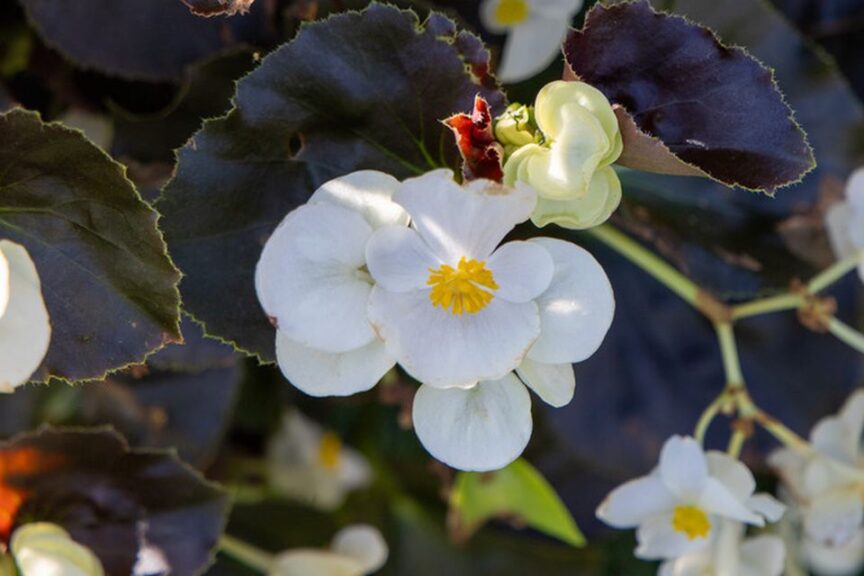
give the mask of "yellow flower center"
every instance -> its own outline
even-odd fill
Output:
[[[514,26],[523,22],[527,19],[529,12],[528,2],[525,0],[500,0],[495,9],[494,16],[499,25],[506,26]]]
[[[455,269],[451,265],[443,264],[437,269],[429,268],[430,275],[426,284],[433,287],[429,296],[433,306],[440,306],[445,310],[449,310],[455,315],[460,315],[464,313],[474,314],[486,307],[493,299],[493,292],[499,288],[494,280],[492,272],[486,268],[485,262],[472,259],[467,259],[463,256]]]
[[[696,506],[679,506],[675,508],[672,521],[673,527],[677,532],[684,533],[689,540],[708,537],[711,529],[711,523],[706,513]]]
[[[342,443],[340,439],[336,434],[329,432],[325,432],[322,436],[318,448],[318,455],[319,461],[327,470],[334,470],[339,467],[341,460]]]

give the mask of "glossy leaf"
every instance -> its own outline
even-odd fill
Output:
[[[704,174],[726,184],[771,193],[776,189],[799,181],[814,165],[813,153],[773,80],[772,73],[742,49],[725,47],[710,31],[683,18],[653,11],[649,2],[641,1],[604,6],[598,4],[588,15],[583,29],[569,33],[564,50],[569,68],[580,79],[600,89],[618,109],[625,149],[619,163],[634,168],[677,174]]]
[[[63,0],[18,0],[26,10],[28,18],[45,43],[54,48],[82,67],[125,78],[151,80],[180,80],[187,66],[230,46],[246,43],[259,44],[268,37],[268,15],[263,1],[249,14],[229,19],[205,19],[194,15],[179,0],[77,0],[70,2]]]
[[[108,429],[66,430],[45,428],[38,432],[20,436],[0,447],[0,484],[2,516],[13,522],[0,528],[9,529],[23,522],[46,521],[61,525],[79,542],[94,551],[110,576],[130,575],[140,549],[148,547],[151,558],[162,558],[171,574],[198,574],[209,564],[212,550],[222,532],[228,499],[224,493],[168,452],[130,450],[120,436]]]
[[[47,357],[34,378],[41,380],[54,377],[76,380],[99,378],[107,371],[143,361],[147,355],[168,342],[180,340],[178,274],[166,254],[164,242],[155,225],[156,213],[142,201],[132,184],[124,177],[124,169],[83,137],[81,133],[56,124],[44,124],[35,113],[15,109],[0,116],[0,237],[25,245],[36,265],[54,331]]]
[[[476,93],[484,96],[497,114],[505,102],[501,92],[482,86],[489,78],[466,71],[466,63],[478,62],[473,37],[459,34],[453,42],[454,26],[441,16],[431,17],[432,28],[422,27],[413,13],[375,3],[363,13],[344,13],[304,27],[295,39],[266,58],[258,68],[239,82],[234,109],[226,117],[209,121],[180,152],[176,177],[167,185],[157,206],[164,216],[161,222],[171,253],[184,275],[182,286],[186,308],[206,325],[206,330],[266,359],[272,359],[275,333],[254,295],[254,268],[268,235],[287,213],[305,201],[321,183],[358,169],[378,169],[403,178],[443,165],[458,171],[461,162],[450,131],[440,120],[471,108]]]
[[[494,518],[505,518],[512,519],[577,547],[585,545],[585,540],[569,512],[554,490],[538,471],[523,459],[519,459],[505,468],[492,473],[459,473],[450,496],[450,530],[459,538],[469,537],[485,523]]]

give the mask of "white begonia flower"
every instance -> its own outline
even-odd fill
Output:
[[[646,560],[669,559],[705,550],[716,537],[720,523],[724,520],[733,520],[762,527],[765,520],[775,521],[782,516],[785,507],[768,494],[754,494],[755,480],[747,467],[724,453],[712,451],[705,453],[697,442],[689,437],[674,436],[667,440],[661,452],[659,466],[649,475],[627,482],[610,493],[597,510],[597,517],[614,528],[638,528],[636,556]]]
[[[568,403],[573,395],[575,381],[571,364],[586,359],[598,348],[611,324],[615,300],[604,270],[585,250],[564,241],[544,238],[498,244],[515,225],[528,219],[537,197],[529,187],[507,188],[489,181],[476,180],[461,188],[449,170],[440,170],[406,181],[392,198],[411,214],[411,227],[389,226],[377,230],[367,245],[368,268],[376,283],[370,299],[369,316],[390,353],[406,371],[422,383],[413,403],[414,427],[423,445],[437,458],[455,468],[480,471],[502,468],[521,454],[531,435],[530,395],[513,371],[544,400],[557,407]]]
[[[355,525],[347,527],[336,534],[329,550],[297,549],[284,552],[276,557],[268,576],[361,576],[376,572],[386,563],[389,552],[387,545],[381,534],[376,528],[366,525]]]
[[[278,363],[283,373],[294,386],[313,396],[344,396],[371,389],[395,363],[373,330],[365,312],[373,281],[366,272],[365,247],[374,230],[382,226],[407,225],[408,217],[403,209],[391,201],[392,194],[401,184],[390,175],[374,171],[359,171],[327,182],[314,193],[308,202],[289,213],[267,241],[256,269],[256,289],[261,305],[277,326],[276,350]]]
[[[52,331],[49,317],[43,297],[39,275],[26,249],[22,246],[7,240],[0,240],[0,392],[13,392],[15,388],[27,382],[40,365],[48,350]]]
[[[40,522],[27,524],[16,529],[11,538],[10,548],[22,576],[103,576],[104,572],[101,562],[90,549],[75,542],[63,528],[54,524]]]
[[[349,492],[369,486],[372,479],[372,471],[366,460],[359,452],[344,446],[336,434],[323,430],[319,425],[293,409],[284,415],[281,429],[270,440],[267,451],[268,477],[271,487],[284,496],[303,501],[324,510],[330,510],[340,507]]]
[[[561,52],[561,46],[574,15],[580,11],[584,0],[484,0],[480,9],[480,14],[484,27],[495,33],[504,33],[508,35],[496,76],[503,82],[517,82],[531,77],[544,70]]]
[[[864,168],[859,168],[848,178],[845,189],[846,200],[836,204],[830,208],[826,216],[826,225],[833,250],[838,258],[847,258],[857,253],[861,256],[858,271],[860,278],[864,283]]]
[[[585,229],[605,222],[619,205],[621,198],[621,184],[611,164],[617,160],[623,149],[623,143],[614,111],[605,96],[596,88],[581,82],[554,81],[541,89],[535,101],[534,116],[537,127],[543,136],[543,142],[527,144],[517,148],[506,160],[503,167],[505,184],[512,185],[517,182],[526,182],[537,191],[539,199],[531,219],[538,227],[553,223],[570,229]],[[509,149],[510,142],[504,141],[505,148]]]
[[[772,454],[769,461],[776,468],[790,493],[802,510],[804,531],[806,538],[812,539],[816,545],[839,549],[860,535],[864,518],[864,506],[861,501],[864,490],[864,457],[860,445],[864,423],[864,390],[857,390],[849,398],[837,416],[827,417],[819,421],[810,433],[810,442],[814,450],[812,454],[802,454],[787,448],[781,449]],[[854,556],[853,551],[849,551],[849,557]]]
[[[745,528],[740,522],[724,520],[718,530],[718,536],[709,547],[703,550],[686,554],[675,559],[664,562],[658,570],[658,576],[782,576],[784,568],[785,554],[785,546],[782,539],[776,536],[764,535],[743,539]]]

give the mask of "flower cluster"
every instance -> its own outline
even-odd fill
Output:
[[[826,223],[832,247],[838,258],[844,258],[851,257],[857,253],[860,259],[857,272],[864,283],[864,168],[859,168],[847,180],[845,191],[845,200],[832,206],[826,216]]]
[[[484,0],[480,9],[481,21],[490,32],[507,33],[508,37],[496,75],[502,82],[515,82],[529,78],[545,69],[561,51],[561,43],[574,15],[581,9],[584,0]]]
[[[614,490],[598,508],[597,517],[615,528],[636,528],[638,543],[635,553],[637,557],[648,560],[665,560],[658,574],[662,576],[686,576],[699,574],[779,576],[783,571],[783,544],[777,539],[742,539],[745,525],[763,526],[766,521],[778,521],[785,507],[768,494],[755,494],[755,481],[749,469],[737,460],[722,452],[710,451],[706,453],[693,438],[674,436],[665,443],[660,455],[659,466],[649,475],[628,482]]]
[[[12,392],[17,387],[27,382],[31,376],[39,367],[47,352],[51,336],[51,326],[48,313],[43,299],[40,281],[36,268],[26,249],[20,245],[7,240],[0,240],[0,392]]]
[[[282,427],[272,438],[267,448],[268,479],[271,487],[281,495],[303,501],[324,510],[331,510],[339,507],[349,492],[370,485],[372,474],[370,466],[360,453],[343,445],[341,439],[332,432],[322,430],[320,426],[297,411],[290,411],[284,415]]]
[[[413,405],[414,426],[422,443],[437,458],[454,467],[471,471],[501,468],[522,453],[532,431],[529,388],[554,407],[569,403],[576,385],[571,364],[586,359],[599,347],[610,325],[615,307],[611,287],[600,265],[586,251],[570,243],[550,238],[501,242],[517,224],[527,221],[537,206],[537,193],[520,182],[511,188],[482,178],[460,187],[449,170],[437,170],[401,183],[380,172],[356,172],[324,184],[305,205],[289,213],[267,242],[255,273],[260,302],[277,327],[277,359],[284,374],[295,386],[312,395],[346,395],[370,389],[396,363],[421,384]]]
[[[798,509],[802,520],[802,535],[805,560],[817,573],[829,575],[857,574],[864,565],[864,503],[861,498],[864,491],[864,459],[860,443],[864,426],[864,391],[858,390],[850,397],[838,415],[826,417],[817,423],[810,434],[811,454],[804,454],[785,447],[771,455],[770,463],[778,470],[790,497]]]
[[[581,229],[593,227],[606,221],[621,201],[621,184],[612,166],[624,148],[616,116],[608,100],[599,90],[585,83],[557,81],[545,86],[537,95],[533,111],[526,107],[508,109],[496,124],[496,134],[508,153],[504,166],[504,183],[510,185],[519,182],[527,183],[537,191],[539,198],[531,220],[539,227],[552,223],[568,228]]]

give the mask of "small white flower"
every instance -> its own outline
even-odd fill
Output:
[[[814,574],[821,576],[858,576],[864,563],[864,530],[859,529],[853,537],[847,542],[838,546],[825,545],[807,537],[803,538],[802,547],[803,557]]]
[[[846,199],[830,208],[826,216],[826,225],[833,250],[838,258],[844,258],[849,257],[856,253],[860,253],[860,263],[858,267],[859,278],[864,282],[864,168],[859,168],[847,180],[845,191]]]
[[[490,32],[509,34],[497,72],[497,77],[504,82],[517,82],[531,77],[544,70],[561,51],[561,45],[574,15],[581,9],[584,0],[484,0],[480,9],[481,21]]]
[[[673,436],[663,445],[658,468],[649,475],[626,483],[614,490],[598,508],[597,517],[615,528],[638,528],[636,556],[643,559],[673,559],[683,555],[705,550],[716,537],[719,523],[725,519],[761,526],[765,519],[776,522],[784,511],[784,506],[767,494],[754,494],[755,482],[749,469],[740,462],[721,452],[704,452],[697,442],[689,437]]]
[[[718,531],[718,536],[711,546],[701,551],[689,553],[663,563],[658,572],[658,576],[782,576],[784,567],[785,547],[782,539],[776,536],[764,535],[743,539],[745,527],[739,522],[724,520]]]
[[[412,227],[388,226],[375,231],[367,246],[367,263],[376,284],[370,297],[369,316],[388,351],[410,375],[423,384],[414,399],[413,414],[415,428],[422,443],[435,457],[458,469],[487,470],[504,467],[521,453],[530,437],[532,427],[529,394],[514,372],[543,399],[558,407],[572,399],[575,382],[571,364],[586,359],[598,348],[610,326],[615,308],[611,287],[600,265],[584,249],[560,240],[542,238],[498,244],[515,225],[529,218],[537,197],[528,187],[508,188],[480,179],[460,188],[449,170],[439,170],[404,182],[392,198],[410,214]]]
[[[354,525],[341,530],[334,538],[329,550],[303,549],[290,550],[277,556],[267,576],[361,576],[378,571],[386,562],[389,552],[387,545],[379,531],[374,527],[366,525]]]
[[[331,432],[326,432],[317,424],[296,411],[290,411],[284,416],[282,427],[269,441],[267,456],[269,482],[273,489],[285,496],[303,501],[325,510],[335,509],[343,503],[348,492],[366,487],[370,484],[372,477],[371,469],[364,457],[358,452],[343,445],[339,437]]]
[[[8,240],[0,240],[0,392],[12,392],[17,387],[27,382],[34,372],[38,369],[48,350],[51,337],[51,325],[42,294],[40,279],[34,264],[25,248]]]
[[[606,221],[621,202],[621,184],[612,166],[624,148],[616,115],[606,97],[597,89],[583,82],[554,81],[541,88],[535,102],[534,119],[543,139],[523,145],[526,134],[504,129],[495,131],[507,150],[513,150],[505,160],[503,182],[508,185],[523,181],[535,189],[539,199],[531,220],[539,227],[552,223],[572,229],[590,228]],[[510,123],[506,114],[498,120]]]
[[[805,455],[784,448],[772,454],[770,461],[780,474],[791,495],[801,507],[805,538],[813,541],[811,547],[818,554],[820,547],[834,548],[839,553],[849,542],[860,538],[864,513],[861,494],[864,489],[864,457],[860,445],[864,421],[864,390],[858,390],[850,396],[838,415],[827,417],[819,421],[810,433],[810,441],[814,450],[813,454]],[[856,556],[853,550],[847,550],[846,558]]]
[[[15,530],[10,541],[10,548],[22,576],[104,576],[104,571],[100,561],[91,550],[75,542],[63,528],[54,524],[40,522],[26,524]]]
[[[327,182],[316,191],[307,203],[288,214],[266,243],[256,269],[256,289],[261,306],[277,325],[276,351],[280,369],[293,385],[312,396],[344,396],[371,389],[394,364],[367,319],[366,306],[373,282],[365,270],[365,245],[375,229],[384,225],[407,224],[407,213],[389,199],[400,183],[389,175],[372,171],[360,171]]]

